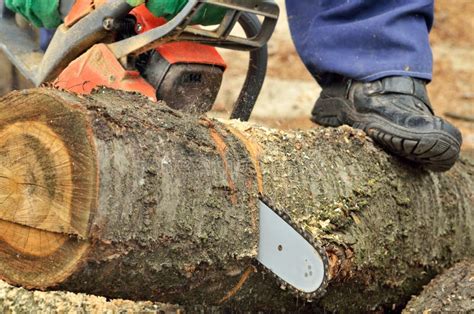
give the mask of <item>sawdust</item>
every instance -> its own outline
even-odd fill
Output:
[[[25,313],[29,311],[53,313],[114,313],[138,313],[182,313],[182,308],[178,306],[172,305],[148,302],[136,302],[118,299],[114,300],[107,300],[106,298],[91,295],[52,291],[51,292],[29,291],[25,289],[13,287],[0,280],[0,312],[5,313]]]

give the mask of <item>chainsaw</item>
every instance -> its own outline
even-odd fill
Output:
[[[39,49],[37,32],[18,23],[19,18],[0,1],[0,48],[19,71],[36,86],[47,83],[59,88],[80,94],[90,94],[100,86],[139,93],[155,101],[162,100],[171,108],[200,115],[211,110],[221,86],[226,64],[216,48],[222,48],[250,52],[247,75],[242,90],[234,105],[230,118],[248,121],[264,81],[268,58],[267,43],[274,31],[279,14],[279,8],[273,0],[190,0],[176,16],[169,20],[155,16],[143,5],[134,8],[124,0],[61,0],[60,7],[64,22],[55,31],[51,40],[40,37],[43,49]],[[292,223],[290,218],[281,211],[273,207],[268,200],[261,199],[259,203],[259,244],[257,260],[279,280],[282,285],[294,289],[298,294],[311,299],[322,293],[327,285],[328,262],[325,251],[309,236]],[[192,25],[193,18],[205,4],[226,8],[226,13],[219,25],[211,29]],[[245,36],[236,36],[233,31],[237,24],[244,30]]]

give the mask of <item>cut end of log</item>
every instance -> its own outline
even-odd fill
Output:
[[[25,121],[6,126],[0,133],[0,148],[2,152],[0,156],[0,218],[5,226],[3,236],[4,240],[19,251],[36,256],[49,255],[65,242],[52,232],[60,232],[64,230],[70,230],[72,187],[71,159],[64,144],[49,127],[42,123],[31,121]],[[24,233],[24,226],[32,227],[33,234]]]
[[[46,92],[33,91],[28,93],[14,93],[0,100],[0,265],[3,279],[9,282],[26,286],[45,287],[57,284],[73,269],[87,249],[88,245],[87,238],[89,217],[95,206],[96,190],[96,166],[94,146],[83,111],[73,106],[67,107]]]

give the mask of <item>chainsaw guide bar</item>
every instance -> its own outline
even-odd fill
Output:
[[[294,223],[289,215],[284,211],[273,205],[269,198],[261,196],[259,201],[260,217],[260,234],[259,251],[257,259],[258,263],[265,269],[265,272],[271,274],[277,281],[282,289],[291,291],[294,295],[309,302],[321,297],[325,294],[328,283],[328,259],[327,254],[322,244],[316,241],[310,234]],[[302,245],[308,255],[304,256],[302,252],[298,250]],[[281,267],[284,273],[279,273],[278,269],[278,263],[282,263]],[[285,250],[289,251],[288,256],[279,256]],[[264,235],[271,238],[267,240],[262,238]],[[298,251],[298,254],[291,254],[291,251]],[[270,247],[263,248],[261,245],[270,245]],[[287,238],[294,237],[293,242]],[[293,244],[293,248],[288,246],[289,243]],[[265,254],[272,257],[266,259]],[[314,277],[314,283],[309,279]],[[275,232],[268,231],[272,228]],[[297,262],[299,265],[292,264]],[[266,224],[270,223],[270,225],[261,225]],[[307,250],[310,245],[311,249]]]

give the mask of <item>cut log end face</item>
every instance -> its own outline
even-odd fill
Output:
[[[7,229],[2,237],[8,243],[21,252],[36,256],[44,256],[50,254],[63,244],[64,238],[53,233],[67,233],[70,229],[72,190],[72,182],[71,159],[63,142],[56,136],[52,130],[42,123],[29,121],[16,123],[5,128],[0,134],[0,196],[0,218]],[[32,227],[33,233],[28,236],[21,231],[26,229],[22,226]],[[13,223],[12,227],[7,227],[8,223]]]
[[[0,105],[0,267],[4,270],[1,278],[13,283],[27,286],[46,287],[60,281],[79,259],[88,247],[86,239],[87,228],[94,192],[94,177],[95,169],[91,142],[75,143],[76,136],[67,136],[71,133],[87,133],[87,129],[79,130],[81,125],[73,125],[77,120],[78,113],[56,102],[45,94],[25,95],[16,94],[1,100]],[[70,122],[71,132],[57,129],[58,119]],[[86,162],[77,160],[80,155]],[[80,152],[75,149],[87,148]],[[36,105],[31,103],[37,99]],[[84,179],[85,174],[89,179]]]

